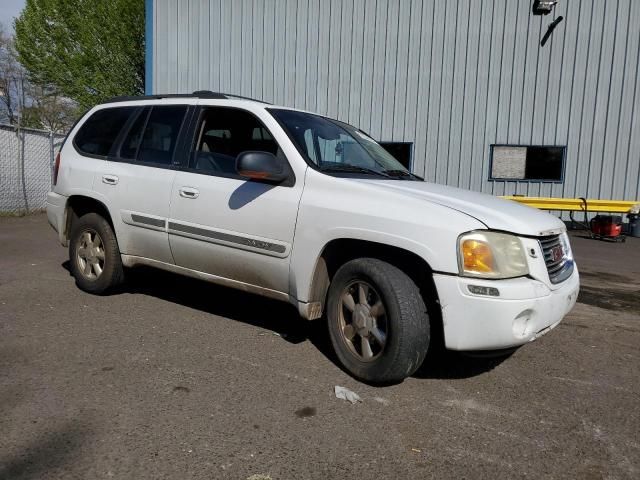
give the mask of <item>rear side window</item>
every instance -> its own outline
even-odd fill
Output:
[[[151,163],[161,165],[171,165],[180,129],[187,110],[187,106],[159,106],[152,108],[146,123],[138,149],[136,158],[138,162]]]
[[[140,143],[150,108],[146,108],[141,110],[122,143],[120,150],[120,157],[126,159],[134,160],[137,156]]]
[[[81,153],[105,157],[109,154],[118,135],[130,116],[137,109],[134,107],[119,107],[102,109],[94,113],[80,128],[74,139],[74,143],[76,147]]]

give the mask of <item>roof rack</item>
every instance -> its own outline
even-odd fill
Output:
[[[234,94],[222,93],[213,92],[207,91],[197,91],[193,94],[216,95],[221,95],[225,98],[230,99],[237,99],[253,101],[260,103],[271,105],[271,103],[266,101],[249,97]]]
[[[262,100],[255,99],[233,94],[222,93],[205,90],[199,90],[189,94],[170,94],[156,95],[134,96],[117,96],[110,99],[105,103],[110,103],[130,101],[143,100],[165,99],[170,98],[191,98],[214,99],[239,99],[253,101],[266,104],[270,104]]]

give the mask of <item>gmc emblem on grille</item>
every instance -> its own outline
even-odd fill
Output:
[[[559,245],[552,247],[551,252],[552,260],[555,262],[562,260],[563,256],[563,251],[562,246]]]

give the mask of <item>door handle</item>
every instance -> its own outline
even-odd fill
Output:
[[[102,178],[102,182],[109,185],[116,185],[118,182],[118,177],[114,175],[103,175]]]
[[[179,189],[179,193],[181,197],[189,199],[194,199],[198,198],[200,192],[196,189],[191,187],[182,187]]]

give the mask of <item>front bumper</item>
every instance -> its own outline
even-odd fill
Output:
[[[555,327],[574,306],[579,292],[579,274],[576,266],[572,275],[561,284],[552,288],[540,281],[529,278],[521,278],[487,281],[450,275],[434,274],[434,279],[438,293],[443,316],[445,347],[452,350],[491,350],[515,347],[534,340]],[[500,293],[499,297],[470,294],[467,285],[477,285],[497,288]]]
[[[66,234],[66,205],[68,197],[52,192],[47,193],[46,207],[47,217],[50,225],[58,234],[59,242],[64,246],[68,245]]]

